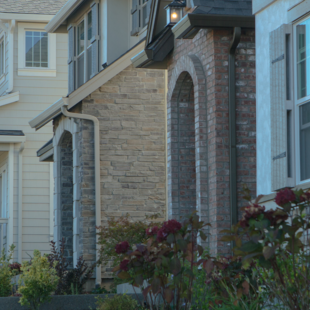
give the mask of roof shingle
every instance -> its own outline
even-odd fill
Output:
[[[68,0],[0,0],[0,13],[10,13],[31,14],[54,15],[56,14],[67,1]]]
[[[197,6],[193,13],[198,14],[223,15],[231,15],[252,16],[252,0],[194,0],[194,5]]]

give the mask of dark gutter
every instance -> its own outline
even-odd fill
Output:
[[[180,20],[172,29],[176,39],[192,39],[197,33],[200,29],[207,28],[233,28],[237,27],[244,28],[255,28],[255,16],[225,15],[221,15],[199,14],[189,13]]]
[[[53,139],[50,139],[47,143],[42,146],[37,152],[37,157],[39,157],[46,153],[48,151],[52,149],[53,149]]]
[[[231,218],[231,225],[237,224],[238,220],[237,192],[237,165],[236,142],[236,89],[235,66],[235,57],[236,49],[240,41],[241,35],[241,27],[234,27],[233,39],[232,39],[229,50],[229,124],[230,146],[230,175],[229,173],[230,181],[230,196]]]
[[[174,36],[171,28],[165,28],[163,32],[151,43],[146,46],[145,50],[140,53],[131,59],[132,63],[135,68],[146,68],[163,69],[167,68],[166,56],[174,49]]]

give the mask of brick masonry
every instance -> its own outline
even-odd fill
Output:
[[[164,216],[166,211],[166,146],[165,129],[166,117],[165,92],[166,86],[165,73],[160,70],[135,69],[131,65],[88,96],[71,111],[96,116],[100,122],[100,159],[102,224],[104,225],[107,218],[112,216],[117,217],[129,213],[134,219],[143,218],[145,214],[160,213]],[[95,194],[94,171],[94,147],[93,124],[89,121],[77,121],[76,147],[78,151],[76,160],[78,167],[77,179],[79,196],[79,255],[83,255],[84,259],[92,263],[95,259]],[[54,122],[54,131],[64,120],[63,116]],[[111,277],[110,269],[103,269],[103,277]]]
[[[232,38],[232,30],[214,30],[202,30],[191,40],[175,40],[175,47],[168,63],[168,114],[168,207],[169,217],[177,217],[193,208],[189,195],[192,199],[196,196],[196,206],[203,219],[209,221],[212,225],[210,231],[209,245],[213,254],[230,253],[230,246],[220,241],[220,230],[230,227],[229,182],[229,144],[228,85],[228,61],[229,45]],[[240,43],[236,53],[236,89],[237,155],[238,208],[246,205],[240,192],[243,184],[247,184],[254,197],[256,188],[256,116],[255,85],[255,30],[243,30]],[[185,167],[193,166],[192,158],[187,154],[194,153],[192,146],[193,138],[195,138],[195,160],[196,174],[188,168],[185,180],[182,176]],[[192,115],[192,101],[194,102],[195,116],[194,122]],[[196,195],[190,194],[194,187],[193,182],[196,182]],[[193,90],[193,100],[190,95],[189,88]],[[193,126],[195,130],[195,137],[191,135]],[[189,144],[184,149],[184,142]]]

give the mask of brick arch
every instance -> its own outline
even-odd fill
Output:
[[[176,157],[179,150],[180,120],[179,107],[187,100],[190,105],[192,101],[194,112],[194,139],[196,183],[195,191],[196,208],[200,215],[201,219],[208,222],[209,218],[209,212],[208,163],[208,154],[207,131],[208,127],[207,120],[207,103],[206,76],[202,65],[199,58],[194,55],[187,55],[179,58],[175,66],[169,79],[167,99],[168,113],[167,112],[168,123],[168,210],[170,218],[179,216],[181,211],[181,204],[175,197],[175,189],[181,184],[176,178],[177,162]],[[183,94],[189,89],[187,96]]]

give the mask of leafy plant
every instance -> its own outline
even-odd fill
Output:
[[[56,273],[59,279],[56,290],[55,291],[55,295],[68,295],[72,294],[75,295],[83,293],[83,287],[92,274],[94,266],[88,267],[87,263],[83,260],[82,255],[78,260],[76,267],[72,269],[68,269],[68,264],[64,255],[65,245],[65,239],[63,238],[60,242],[60,246],[58,250],[54,241],[50,241],[51,247],[51,254],[48,255],[48,260],[51,267],[55,266]]]
[[[24,262],[21,268],[22,272],[21,276],[19,280],[19,288],[18,293],[23,294],[19,302],[25,306],[30,306],[32,310],[38,310],[40,305],[47,301],[51,300],[50,294],[56,289],[59,279],[56,273],[55,268],[51,268],[50,264],[45,256],[42,257],[40,251],[35,250],[33,260],[32,258],[31,264],[28,262]]]
[[[106,225],[98,227],[99,231],[98,236],[99,234],[100,254],[100,258],[97,264],[107,265],[110,261],[113,267],[117,266],[123,258],[115,252],[115,246],[124,240],[132,244],[139,244],[144,242],[146,238],[146,231],[147,229],[156,225],[161,226],[162,223],[159,222],[160,217],[159,213],[151,216],[146,216],[144,220],[135,221],[131,218],[129,214],[127,214],[118,218],[113,217],[108,219]]]
[[[12,277],[17,274],[16,270],[11,268],[10,262],[13,256],[14,251],[15,247],[14,245],[11,245],[8,252],[8,255],[5,254],[5,249],[2,250],[2,253],[0,259],[0,297],[5,297],[9,296],[12,292],[12,289],[13,285],[11,282]]]
[[[129,296],[124,294],[125,295],[114,295],[113,297],[109,297],[104,299],[98,299],[98,306],[97,310],[134,310],[143,309],[139,306],[138,302]]]
[[[201,245],[197,244],[197,236],[206,241],[204,229],[207,224],[200,221],[198,215],[194,214],[182,223],[175,220],[171,220],[164,222],[161,228],[155,227],[146,230],[148,238],[144,244],[131,245],[125,241],[118,244],[115,248],[116,253],[120,255],[123,259],[120,264],[114,270],[121,279],[125,279],[130,283],[137,287],[141,287],[146,302],[150,304],[151,309],[156,309],[158,305],[158,300],[162,300],[165,309],[190,309],[193,290],[194,272],[194,267],[207,264],[207,259],[198,259],[203,253],[203,249]]]
[[[310,261],[309,244],[309,234],[310,224],[309,217],[310,193],[299,190],[284,189],[278,192],[276,196],[275,201],[279,207],[275,210],[270,210],[266,211],[264,206],[259,205],[260,196],[244,210],[245,212],[241,221],[229,231],[222,231],[228,234],[222,238],[222,241],[234,241],[236,245],[234,249],[235,256],[241,256],[243,268],[246,269],[250,268],[251,264],[256,261],[258,265],[257,271],[261,286],[270,292],[270,300],[280,302],[285,308],[302,310],[309,309],[310,299],[310,272],[309,265]]]

